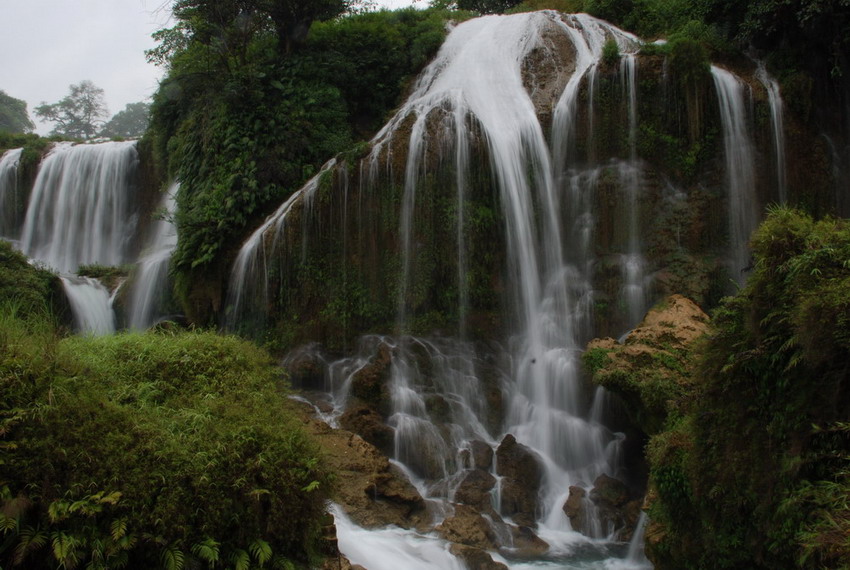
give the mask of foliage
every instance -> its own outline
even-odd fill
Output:
[[[9,242],[0,240],[0,299],[14,303],[18,314],[26,314],[43,311],[50,306],[54,292],[58,286],[56,275],[45,269],[31,265],[25,256],[13,248]]]
[[[846,363],[850,361],[850,227],[845,220],[825,219],[817,222],[797,211],[775,207],[754,236],[752,243],[757,267],[739,295],[725,300],[713,319],[714,331],[704,351],[698,386],[686,415],[688,429],[671,441],[671,432],[659,439],[650,458],[653,482],[660,494],[655,510],[669,533],[663,542],[652,547],[661,567],[716,568],[838,567],[850,557],[850,545],[843,538],[850,515],[846,501],[849,442],[846,427],[850,398]],[[672,470],[677,470],[679,495],[665,488]]]
[[[0,411],[2,508],[0,558],[13,567],[160,567],[169,568],[282,565],[292,562],[306,564],[316,552],[320,522],[330,482],[312,446],[298,426],[288,417],[286,395],[278,373],[265,353],[243,341],[210,333],[160,334],[131,334],[99,338],[57,338],[51,325],[38,317],[23,319],[5,306],[0,309]]]
[[[306,43],[291,44],[281,55],[278,32],[258,1],[239,26],[229,20],[230,3],[202,4],[180,11],[176,28],[160,33],[161,47],[148,56],[169,66],[169,72],[153,100],[151,128],[147,136],[160,160],[181,183],[176,220],[180,238],[173,260],[178,276],[176,282],[184,305],[213,306],[209,299],[219,297],[220,279],[248,229],[316,172],[324,161],[351,146],[354,136],[369,136],[397,101],[408,81],[436,51],[445,34],[443,13],[411,10],[354,15],[329,22],[316,22]],[[207,323],[210,313],[192,309],[186,313]],[[224,44],[218,43],[217,37],[231,38]]]
[[[519,4],[519,0],[457,0],[456,5],[458,10],[464,10],[474,12],[481,14],[497,14],[504,13],[513,8]]]
[[[58,102],[50,104],[43,103],[34,109],[35,115],[44,120],[55,123],[55,127],[51,133],[52,134],[74,139],[92,139],[97,133],[108,113],[104,97],[104,91],[87,79],[77,84],[73,84],[69,87],[70,93]]]
[[[17,133],[29,133],[34,129],[34,125],[28,114],[26,102],[12,97],[0,89],[0,132]]]
[[[128,103],[125,109],[115,114],[103,127],[100,132],[101,136],[113,138],[120,137],[139,137],[143,135],[149,125],[150,105],[144,102]]]
[[[602,53],[602,61],[607,66],[612,66],[618,64],[620,57],[619,48],[615,40],[612,38],[607,40],[603,46]]]

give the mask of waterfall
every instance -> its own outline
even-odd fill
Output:
[[[112,308],[112,300],[108,291],[98,280],[86,277],[62,276],[61,280],[73,314],[77,331],[86,334],[102,335],[115,333],[115,320]]]
[[[0,237],[16,241],[20,230],[19,205],[21,199],[18,178],[18,167],[23,149],[19,148],[6,151],[0,158]]]
[[[626,206],[628,210],[628,240],[627,251],[621,258],[621,268],[623,283],[621,295],[628,317],[628,327],[633,327],[637,325],[648,308],[649,295],[647,290],[646,263],[642,253],[639,231],[640,213],[640,192],[642,171],[637,154],[637,61],[634,54],[626,54],[621,59],[620,75],[628,107],[628,135],[629,157],[628,162],[619,162],[619,177],[627,195]]]
[[[753,145],[748,133],[748,128],[745,99],[745,84],[732,73],[716,66],[710,66],[718,97],[723,133],[726,162],[726,177],[728,194],[730,267],[731,276],[740,284],[744,282],[745,272],[750,265],[748,244],[750,235],[760,220],[759,214],[760,210],[755,190],[755,174]]]
[[[787,203],[787,190],[786,177],[785,154],[783,108],[783,104],[778,83],[773,77],[769,75],[763,61],[757,61],[756,78],[766,87],[771,115],[771,121],[774,137],[774,149],[776,169],[776,182],[779,204]]]
[[[74,272],[81,264],[120,265],[129,261],[129,251],[136,224],[132,209],[135,202],[134,176],[138,158],[134,142],[111,142],[96,144],[58,143],[42,161],[31,194],[22,231],[21,248],[29,257],[45,263],[57,271]]]
[[[163,296],[167,295],[169,280],[169,265],[172,254],[177,244],[177,232],[171,218],[176,210],[175,199],[179,184],[173,183],[162,199],[159,210],[164,217],[156,221],[151,229],[149,242],[137,264],[134,274],[128,309],[128,325],[131,329],[144,330],[156,323],[163,315]]]
[[[227,304],[228,312],[225,318],[225,329],[236,330],[244,323],[254,323],[256,319],[262,320],[262,315],[267,308],[269,300],[268,293],[269,271],[273,257],[279,254],[278,247],[287,225],[287,217],[295,205],[309,199],[316,191],[322,179],[336,164],[336,160],[332,159],[325,164],[318,173],[300,189],[295,192],[255,230],[241,248],[233,265],[229,283]]]

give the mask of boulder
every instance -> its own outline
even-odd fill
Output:
[[[471,505],[482,511],[486,511],[491,504],[491,491],[495,485],[496,481],[494,477],[488,472],[480,469],[475,469],[468,472],[456,490],[454,500],[459,503]]]
[[[358,399],[377,411],[385,418],[390,412],[390,398],[388,385],[392,360],[391,348],[387,344],[381,343],[371,360],[353,375],[351,386],[351,394]]]
[[[492,465],[494,454],[492,447],[484,441],[476,440],[470,441],[470,447],[472,463],[472,467],[489,471]]]
[[[576,486],[570,486],[568,498],[563,506],[563,510],[569,519],[573,530],[580,532],[584,529],[587,521],[586,504],[586,500],[587,492],[583,488]]]
[[[529,528],[525,526],[510,526],[513,545],[510,549],[501,549],[506,553],[513,557],[524,559],[529,559],[540,558],[548,552],[550,545],[545,541],[540,538]]]
[[[450,548],[450,552],[464,563],[469,570],[509,570],[505,564],[494,561],[490,554],[484,550],[470,546],[461,544],[452,544]]]
[[[602,473],[594,482],[594,486],[590,493],[590,498],[598,507],[615,508],[621,508],[629,501],[630,495],[629,491],[626,485],[621,481]]]
[[[513,435],[509,434],[504,437],[495,454],[496,458],[497,472],[502,478],[501,483],[501,515],[510,517],[518,524],[522,526],[534,526],[538,512],[539,491],[543,475],[543,467],[536,453],[527,447],[517,442]]]
[[[325,380],[325,373],[326,363],[320,353],[318,343],[312,343],[298,347],[290,352],[283,361],[282,366],[288,373],[290,382],[294,387],[306,390],[313,390],[324,391],[328,390]]]
[[[343,412],[338,421],[341,427],[357,434],[387,455],[392,454],[394,439],[394,430],[383,423],[382,417],[373,409],[364,405],[357,405]]]
[[[436,527],[437,532],[447,541],[486,550],[496,550],[499,541],[490,522],[473,507],[468,505],[457,504],[454,514],[446,518],[441,524]]]

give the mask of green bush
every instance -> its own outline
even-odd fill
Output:
[[[330,483],[315,449],[287,411],[286,388],[266,353],[243,341],[210,333],[130,334],[97,338],[58,338],[7,311],[2,321],[0,377],[2,384],[0,488],[4,501],[0,526],[5,535],[0,554],[5,563],[27,567],[144,567],[187,568],[203,564],[213,567],[251,567],[270,563],[307,565],[318,551],[320,524]]]

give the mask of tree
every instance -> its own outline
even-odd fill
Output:
[[[30,132],[34,129],[34,125],[28,115],[26,102],[7,95],[4,91],[0,90],[0,131],[5,131],[11,133],[26,133]]]
[[[128,103],[124,110],[120,111],[109,120],[104,126],[100,133],[101,136],[108,137],[138,137],[143,135],[148,126],[150,111],[150,105],[144,102]]]
[[[104,98],[104,90],[96,86],[89,80],[84,80],[78,84],[69,86],[70,93],[59,102],[51,104],[43,103],[34,109],[36,116],[56,124],[51,134],[73,138],[90,139],[96,135],[108,114],[108,110]]]

